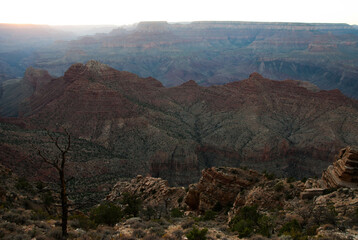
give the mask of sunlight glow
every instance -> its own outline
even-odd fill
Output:
[[[83,0],[65,0],[59,1],[37,0],[3,0],[0,4],[0,23],[24,23],[58,25],[82,25],[105,24],[114,24],[118,25],[129,24],[142,21],[156,21],[183,22],[203,20],[232,21],[257,21],[280,22],[324,22],[358,24],[358,13],[357,15],[358,4],[358,0],[342,0],[338,1],[334,0],[302,0],[298,1],[276,0],[222,0],[218,1],[208,0],[183,0],[179,1],[157,0],[116,0],[103,0],[99,1]]]

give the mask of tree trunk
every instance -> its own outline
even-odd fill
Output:
[[[67,230],[68,210],[68,202],[66,190],[66,185],[63,168],[60,172],[59,170],[61,185],[61,196],[62,214],[62,237],[63,239],[67,239],[68,235]]]

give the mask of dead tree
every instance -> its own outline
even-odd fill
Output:
[[[38,149],[37,151],[39,156],[41,157],[44,162],[56,169],[59,175],[59,179],[60,193],[62,213],[62,238],[67,240],[68,234],[67,230],[68,210],[69,206],[68,201],[65,176],[65,167],[68,153],[70,149],[71,145],[71,136],[65,128],[65,134],[66,142],[62,144],[60,142],[60,136],[55,137],[51,135],[51,134],[47,129],[47,133],[51,140],[53,142],[60,154],[56,157],[50,158],[42,151]]]

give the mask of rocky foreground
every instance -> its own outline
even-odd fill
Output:
[[[100,205],[93,207],[89,212],[76,210],[70,214],[69,231],[71,239],[224,239],[237,239],[241,238],[258,239],[358,239],[358,182],[355,174],[358,166],[350,164],[357,160],[357,147],[348,147],[341,150],[335,162],[325,171],[320,179],[297,180],[290,178],[276,178],[273,173],[262,173],[244,168],[212,167],[202,171],[202,176],[199,182],[191,185],[186,189],[179,187],[170,187],[167,181],[158,178],[139,176],[129,181],[120,181],[114,186],[112,191]],[[0,196],[1,202],[0,235],[1,239],[60,239],[59,222],[55,208],[56,194],[40,184],[33,185],[13,175],[11,171],[1,166],[1,187]],[[332,186],[333,176],[329,177],[330,173],[339,173],[341,169],[350,169],[344,173],[344,181]]]

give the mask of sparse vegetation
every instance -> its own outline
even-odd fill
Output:
[[[137,217],[140,211],[141,207],[141,201],[139,197],[135,195],[133,195],[129,193],[123,193],[121,197],[120,203],[124,206],[123,212],[127,217],[131,217],[132,216]]]
[[[188,239],[189,240],[205,240],[207,239],[206,235],[208,231],[207,227],[200,230],[198,227],[194,226],[186,235],[186,236]]]
[[[260,214],[257,210],[257,206],[243,206],[229,224],[232,231],[237,231],[240,238],[245,237],[249,237],[254,233],[258,233],[264,236],[269,237],[271,236],[272,221],[268,216]]]
[[[265,170],[266,171],[263,171],[264,176],[269,180],[272,180],[276,179],[276,175],[274,173],[270,173]]]
[[[173,208],[171,211],[171,217],[176,218],[180,218],[184,216],[184,212],[177,208]]]
[[[285,223],[282,227],[279,232],[280,235],[288,235],[292,237],[292,239],[297,240],[301,239],[302,236],[303,238],[302,229],[302,228],[298,221],[295,219],[292,220],[292,221]]]
[[[204,214],[200,219],[201,220],[205,221],[214,220],[217,214],[217,213],[211,210],[206,210]]]
[[[110,226],[112,226],[119,222],[122,218],[123,218],[124,214],[121,208],[118,206],[112,203],[103,203],[98,206],[92,209],[90,215],[90,219],[94,221],[97,224],[106,224]]]
[[[87,216],[83,214],[74,214],[76,215],[71,215],[69,218],[70,221],[71,219],[71,226],[75,228],[80,228],[87,231],[90,229],[95,229],[97,225],[93,219],[91,219]]]
[[[22,177],[20,177],[17,182],[15,186],[17,189],[26,191],[32,193],[33,191],[33,186],[28,182],[26,178]]]
[[[279,192],[283,191],[284,187],[283,183],[281,181],[279,182],[274,186],[274,190],[277,192]]]

